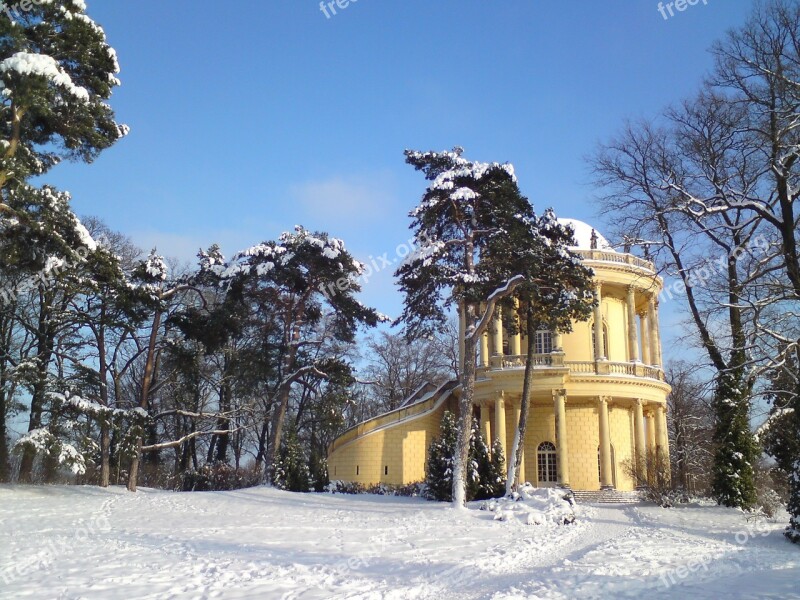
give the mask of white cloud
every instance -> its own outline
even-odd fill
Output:
[[[322,180],[306,182],[292,186],[289,190],[289,194],[313,223],[313,227],[359,223],[376,222],[396,212],[395,208],[396,202],[395,186],[390,173],[379,173],[369,176],[360,175],[345,177],[338,176]]]

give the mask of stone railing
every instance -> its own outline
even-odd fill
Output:
[[[652,262],[635,256],[631,254],[613,252],[598,250],[571,250],[577,255],[587,260],[610,262],[629,265],[650,271],[654,273],[655,269]]]
[[[563,354],[557,353],[552,353],[548,354],[535,354],[532,358],[534,367],[544,367],[563,366]],[[506,355],[495,357],[494,366],[502,363],[502,368],[510,368],[525,367],[527,358],[527,355]]]
[[[664,381],[663,371],[658,367],[645,365],[640,363],[603,361],[564,361],[564,353],[533,354],[533,366],[537,368],[553,368],[560,369],[567,368],[572,375],[615,375],[647,378]],[[526,363],[527,355],[505,355],[491,357],[489,367],[480,370],[493,370],[516,369],[524,368]]]

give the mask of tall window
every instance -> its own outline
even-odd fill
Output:
[[[608,330],[607,326],[603,323],[603,353],[605,358],[609,358],[608,339]],[[596,337],[594,327],[592,323],[591,327],[592,329],[592,355],[595,356],[596,341]]]
[[[557,462],[556,448],[554,444],[550,442],[543,442],[538,446],[537,455],[538,477],[539,483],[557,483]]]
[[[548,354],[553,351],[552,342],[552,333],[549,331],[537,331],[535,341],[535,354]]]

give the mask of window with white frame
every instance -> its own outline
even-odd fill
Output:
[[[553,351],[552,338],[552,332],[544,330],[536,331],[535,344],[535,354],[548,354]]]
[[[543,442],[538,446],[537,453],[538,479],[539,483],[557,483],[557,459],[556,448],[554,444],[550,442]]]

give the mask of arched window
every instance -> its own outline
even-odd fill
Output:
[[[557,459],[556,448],[554,444],[550,442],[543,442],[538,446],[537,453],[538,478],[539,484],[546,483],[557,483]]]
[[[609,353],[608,340],[609,339],[607,326],[604,322],[602,329],[603,329],[603,349],[604,357],[607,358],[609,357]],[[591,324],[592,338],[592,356],[596,359],[595,355],[596,341],[596,337],[593,323]]]

